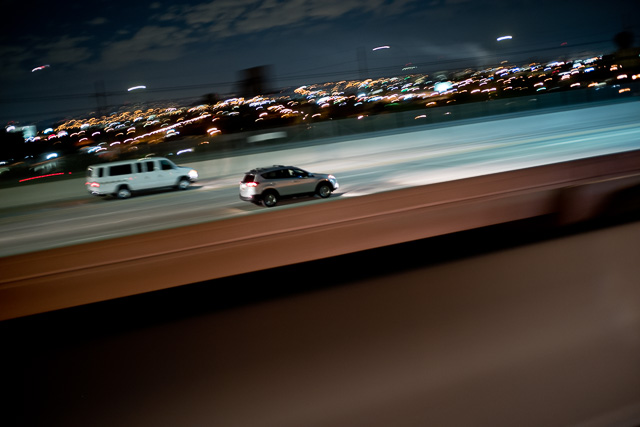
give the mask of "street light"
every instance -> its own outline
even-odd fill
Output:
[[[505,36],[501,36],[496,39],[497,42],[501,42],[507,40],[511,40],[513,37],[510,35],[503,35]],[[498,66],[500,66],[502,62],[499,57],[498,59],[497,57]],[[500,49],[497,49],[497,54],[499,55],[502,53]]]

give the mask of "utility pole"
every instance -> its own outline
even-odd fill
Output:
[[[97,105],[97,113],[98,117],[106,116],[107,100],[107,95],[105,89],[104,81],[100,80],[95,82],[95,89],[96,93],[95,94]]]
[[[361,46],[357,49],[357,55],[359,67],[359,71],[360,77],[363,81],[364,80],[368,78],[368,68],[365,48]]]

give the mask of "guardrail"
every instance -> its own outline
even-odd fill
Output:
[[[596,217],[612,209],[637,209],[638,198],[619,201],[615,196],[640,188],[640,150],[556,164],[380,193],[362,197],[328,200],[320,203],[151,233],[8,257],[0,259],[0,320],[8,319],[256,271],[502,223],[546,215],[552,217],[560,226]],[[246,253],[261,254],[247,262]]]

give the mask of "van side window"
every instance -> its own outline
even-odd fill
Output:
[[[110,166],[109,171],[110,176],[112,176],[127,175],[132,173],[132,168],[130,163],[121,165],[114,166]]]
[[[98,168],[98,177],[103,177],[104,175],[104,168]]]
[[[169,161],[165,160],[161,160],[161,169],[164,170],[172,170],[173,168],[173,166]]]
[[[147,172],[153,172],[154,170],[154,162],[152,161],[147,161],[143,164],[147,166],[146,167],[144,170]]]

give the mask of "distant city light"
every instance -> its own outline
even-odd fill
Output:
[[[508,35],[506,36],[502,36],[497,38],[497,41],[508,40],[512,39],[512,36]]]
[[[384,49],[388,49],[391,47],[386,45],[385,46],[381,46],[371,49],[374,51]]]
[[[128,91],[131,91],[141,89],[146,89],[146,86],[141,85],[139,86],[135,86],[128,89]]]
[[[439,82],[435,84],[434,89],[438,92],[444,92],[452,88],[452,83],[448,82]]]

